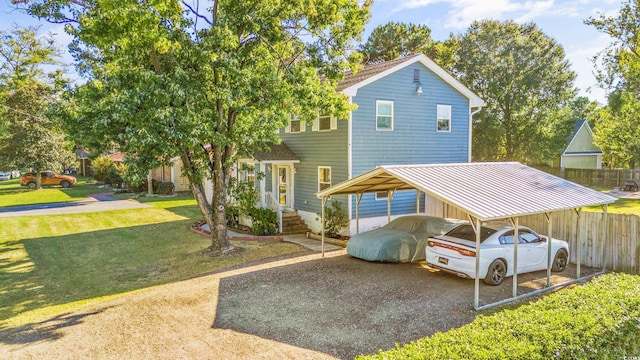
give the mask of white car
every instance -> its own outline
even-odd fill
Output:
[[[12,172],[10,171],[0,171],[0,180],[8,180],[12,179]]]
[[[458,226],[444,235],[429,238],[426,249],[426,259],[428,266],[466,278],[475,279],[476,246],[475,239],[475,233],[471,225],[467,224]],[[514,234],[513,227],[507,223],[482,225],[480,250],[479,275],[484,282],[490,285],[498,285],[502,283],[505,277],[513,275],[513,246]],[[518,274],[547,269],[547,243],[548,237],[540,235],[526,227],[520,225],[519,231],[518,256],[517,260]],[[551,239],[551,253],[554,258],[551,271],[562,272],[568,264],[569,252],[568,243],[561,240]]]

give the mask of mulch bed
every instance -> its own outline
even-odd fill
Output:
[[[284,240],[283,235],[265,236],[258,236],[247,233],[247,230],[243,228],[238,229],[229,227],[228,229],[238,234],[234,236],[229,236],[229,240],[240,241],[253,241],[276,242],[283,242]],[[190,226],[191,231],[204,236],[210,236],[210,232],[203,229],[202,226],[207,222],[203,220],[195,223]]]

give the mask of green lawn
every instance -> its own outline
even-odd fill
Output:
[[[70,188],[64,189],[60,187],[46,187],[40,190],[31,190],[25,187],[21,187],[18,179],[7,180],[0,182],[0,207],[20,205],[38,204],[79,200],[85,199],[88,195],[108,191],[93,184],[86,184],[86,180],[92,180],[88,177],[78,177],[78,183],[74,186]]]
[[[233,244],[243,247],[245,252],[211,259],[203,250],[210,244],[209,238],[190,232],[189,225],[202,218],[194,200],[188,196],[167,198],[143,198],[139,200],[151,203],[153,208],[78,214],[3,218],[0,228],[0,330],[30,323],[49,317],[77,310],[88,302],[101,301],[134,290],[184,279],[258,259],[303,251],[300,246],[288,243],[243,242]]]
[[[640,215],[640,199],[619,198],[616,202],[608,206],[608,212],[618,214],[631,214]],[[599,205],[594,207],[587,207],[583,209],[586,211],[599,212],[603,210]]]

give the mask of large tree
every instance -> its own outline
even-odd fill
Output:
[[[214,0],[206,11],[197,7],[198,2],[159,0],[147,2],[106,0],[35,0],[27,2],[31,13],[51,20],[68,22],[67,30],[77,39],[73,47],[82,70],[91,77],[87,84],[77,89],[68,110],[85,144],[95,147],[110,141],[119,143],[122,150],[130,154],[128,171],[144,173],[158,161],[180,155],[197,202],[212,231],[212,253],[219,254],[231,248],[227,237],[225,213],[226,204],[225,189],[232,165],[238,156],[277,138],[276,131],[285,125],[289,114],[296,113],[309,122],[321,110],[345,119],[350,106],[346,98],[335,91],[335,86],[346,70],[354,70],[360,59],[349,55],[352,44],[359,38],[369,14],[370,1],[345,0],[257,1]],[[213,196],[211,201],[206,200],[202,177],[211,179]]]
[[[585,23],[593,26],[600,31],[612,37],[614,41],[605,49],[594,58],[598,77],[601,87],[609,91],[609,101],[607,107],[601,111],[595,131],[596,142],[603,148],[609,167],[635,167],[640,161],[640,110],[640,45],[640,3],[636,0],[628,0],[623,2],[621,7],[617,14],[613,16],[603,15],[587,19]]]
[[[63,167],[71,165],[74,160],[72,150],[60,123],[55,117],[50,116],[51,105],[56,102],[65,82],[60,69],[56,69],[58,51],[50,37],[43,38],[37,36],[37,28],[15,28],[9,32],[0,31],[0,105],[0,122],[4,131],[0,135],[0,168],[31,168],[37,171],[45,169],[59,170]],[[54,70],[46,71],[47,66],[54,66]],[[40,180],[38,176],[37,187],[41,188]]]
[[[473,159],[477,161],[486,160],[516,160],[530,163],[544,159],[552,146],[554,116],[576,95],[573,83],[575,77],[561,45],[538,29],[534,23],[518,24],[512,21],[499,22],[491,20],[475,21],[465,33],[457,37],[456,57],[453,72],[462,82],[487,102],[487,106],[479,113],[474,115],[473,132]]]

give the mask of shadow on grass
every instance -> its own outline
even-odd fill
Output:
[[[50,318],[44,321],[15,328],[8,331],[0,331],[0,343],[11,344],[26,344],[44,341],[50,341],[58,339],[62,337],[59,330],[68,327],[80,324],[84,318],[98,314],[110,308],[109,306],[96,311],[77,314],[64,314]]]
[[[206,271],[206,256],[203,252],[209,240],[186,230],[193,221],[186,219],[156,224],[119,228],[62,236],[27,239],[5,243],[0,248],[0,331],[7,328],[2,321],[29,311],[49,306],[65,304],[81,300],[120,293],[164,283],[183,278],[190,272],[199,273]],[[27,254],[22,257],[14,256],[18,253]]]

